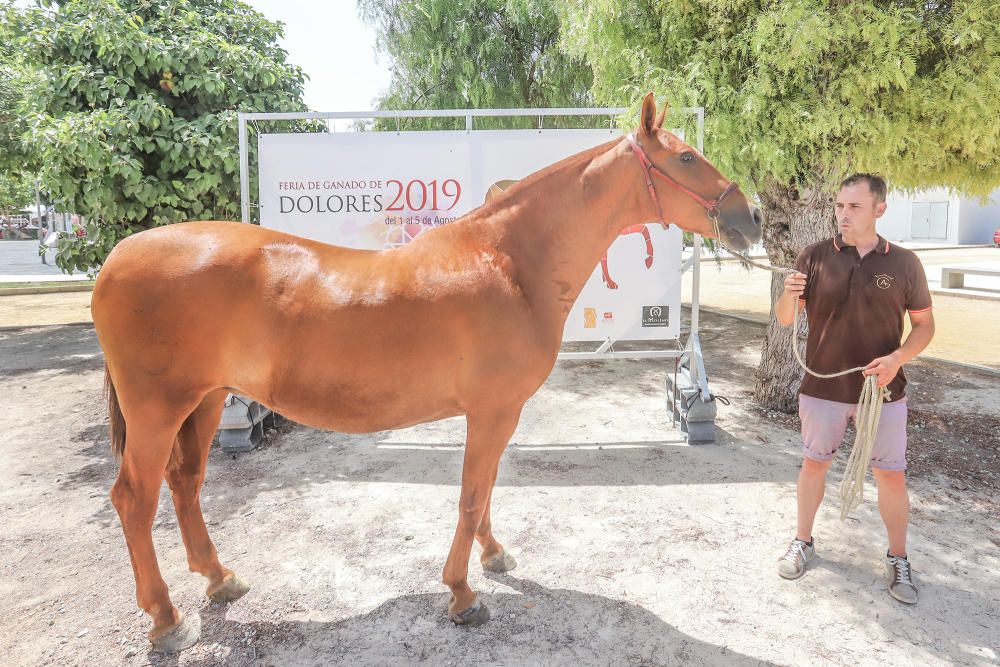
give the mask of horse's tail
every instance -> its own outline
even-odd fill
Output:
[[[105,391],[108,407],[108,417],[112,451],[117,461],[121,461],[124,453],[126,440],[126,423],[120,408],[117,395],[107,364],[105,364]]]

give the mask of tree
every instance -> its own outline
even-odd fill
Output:
[[[22,208],[32,200],[34,189],[34,183],[28,178],[22,174],[0,171],[0,216],[9,217],[15,215],[19,215]]]
[[[0,215],[8,216],[17,212],[33,199],[35,175],[39,159],[31,143],[23,140],[28,127],[24,115],[33,96],[33,91],[41,82],[39,75],[25,64],[21,50],[17,47],[27,31],[27,15],[12,5],[0,7]]]
[[[557,45],[561,28],[551,0],[358,0],[363,18],[376,27],[379,49],[389,58],[392,77],[390,89],[377,103],[382,109],[429,109],[574,107],[590,105],[591,72],[580,59],[564,54]],[[537,119],[477,119],[477,127],[533,127]],[[449,119],[409,120],[407,129],[456,127]]]
[[[283,28],[238,0],[67,0],[59,2],[52,13],[37,11],[38,25],[31,33],[28,49],[37,65],[47,74],[41,112],[33,120],[33,138],[42,150],[42,183],[63,207],[91,218],[86,237],[60,240],[56,261],[64,271],[89,270],[100,265],[118,240],[136,231],[184,220],[235,218],[239,209],[237,111],[302,111],[303,71],[286,62],[287,53],[276,44]]]
[[[638,2],[631,0],[560,0],[566,49],[587,59],[593,68],[597,101],[610,104],[630,103],[648,88],[665,93],[674,104],[706,107],[706,153],[723,170],[759,196],[765,215],[764,242],[771,263],[790,267],[801,247],[834,234],[832,203],[839,181],[851,171],[878,171],[901,191],[941,185],[969,195],[985,196],[1000,183],[1000,7],[994,0],[956,0],[937,2],[855,2],[807,0],[765,3],[737,0]],[[753,392],[763,406],[793,411],[801,373],[791,354],[789,334],[777,325],[772,315]],[[772,278],[772,303],[781,290],[782,276]]]

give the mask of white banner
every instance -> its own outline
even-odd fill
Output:
[[[608,141],[619,133],[606,130],[507,130],[503,131],[370,132],[315,134],[263,134],[259,142],[260,219],[263,226],[332,244],[354,248],[381,249],[404,245],[427,229],[453,221],[482,204],[489,186],[504,180],[516,180],[568,156]],[[675,226],[666,231],[658,223],[631,227],[623,231],[585,286],[567,320],[563,340],[585,341],[677,339],[680,331],[681,257],[681,233]],[[643,178],[636,168],[636,179]]]

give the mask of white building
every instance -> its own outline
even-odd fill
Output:
[[[931,189],[908,195],[892,191],[888,193],[888,208],[878,223],[877,230],[882,236],[893,242],[920,242],[962,245],[991,244],[994,231],[1000,226],[1000,189],[995,190],[986,202],[954,196],[944,189]]]

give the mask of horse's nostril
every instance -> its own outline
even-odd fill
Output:
[[[752,209],[752,215],[755,225],[759,227],[762,225],[763,220],[763,216],[761,211],[759,207],[753,206]]]

